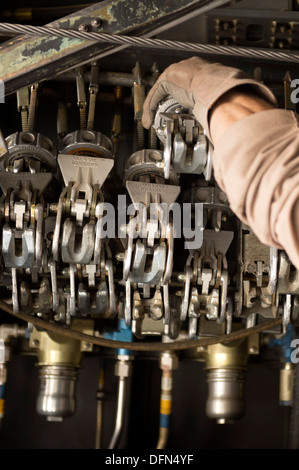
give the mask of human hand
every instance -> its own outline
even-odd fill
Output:
[[[162,73],[149,92],[144,103],[142,121],[144,128],[149,128],[153,121],[158,104],[169,96],[176,100],[180,105],[189,110],[193,110],[195,103],[193,92],[192,83],[195,76],[205,67],[210,63],[197,57],[191,58],[171,65]]]
[[[210,63],[198,57],[192,57],[192,58],[170,65],[161,75],[148,94],[144,104],[142,121],[144,128],[150,128],[154,119],[155,113],[159,103],[169,97],[173,98],[182,106],[192,112],[204,129],[208,138],[212,141],[210,134],[209,122],[211,110],[221,97],[229,91],[238,87],[240,91],[250,92],[258,97],[263,99],[274,106],[277,105],[275,97],[269,89],[261,83],[249,77],[241,70],[223,65],[218,63]]]

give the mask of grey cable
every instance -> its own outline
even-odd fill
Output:
[[[276,60],[295,63],[299,63],[299,54],[295,52],[283,51],[271,49],[259,48],[253,48],[204,44],[200,44],[162,39],[152,39],[148,38],[123,35],[116,35],[105,33],[78,31],[55,28],[5,23],[0,23],[0,32],[7,33],[23,34],[43,36],[53,36],[64,37],[109,43],[120,45],[133,46],[149,48],[170,49],[170,50],[219,55],[224,55],[240,57],[251,59]]]

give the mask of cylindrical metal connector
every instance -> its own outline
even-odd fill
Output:
[[[208,395],[206,406],[206,413],[209,418],[216,419],[219,424],[230,422],[240,418],[244,415],[245,407],[243,393],[245,377],[244,371],[239,369],[230,369],[214,369],[207,371]]]
[[[59,149],[59,153],[74,155],[80,155],[94,157],[109,158],[113,158],[113,146],[111,141],[108,137],[101,133],[96,131],[90,130],[81,130],[79,131],[75,131],[68,134],[60,141]]]
[[[280,384],[279,397],[280,405],[285,406],[291,406],[293,402],[293,394],[294,372],[294,368],[292,363],[285,363],[283,367],[280,371]]]
[[[208,396],[206,404],[206,413],[208,417],[216,420],[220,424],[229,423],[242,417],[245,412],[245,403],[243,393],[244,389],[245,375],[248,357],[248,346],[247,341],[242,340],[233,343],[212,345],[207,348],[205,355],[208,387]]]
[[[156,448],[159,449],[165,449],[167,444],[169,434],[170,422],[172,410],[172,403],[173,381],[173,371],[178,368],[178,357],[174,352],[170,351],[164,351],[160,356],[160,367],[162,372],[161,383],[160,408],[160,425],[158,442]]]
[[[78,373],[78,368],[76,367],[60,365],[47,365],[43,366],[40,366],[39,374],[40,378],[40,387],[37,402],[37,410],[39,414],[46,416],[48,421],[62,421],[64,417],[69,417],[75,412],[76,404],[75,392]]]
[[[76,401],[75,397],[76,389],[76,384],[79,373],[83,351],[86,351],[85,343],[58,335],[50,332],[38,330],[34,326],[30,338],[30,346],[36,349],[38,360],[37,366],[39,370],[40,386],[36,407],[39,414],[46,416],[48,421],[61,421],[65,418],[74,414],[76,406]],[[73,320],[73,327],[80,331],[84,331],[83,322]]]

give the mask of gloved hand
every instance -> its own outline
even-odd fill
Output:
[[[233,68],[224,66],[218,63],[210,63],[198,57],[193,57],[170,66],[163,72],[150,91],[144,103],[142,122],[144,127],[149,128],[154,120],[155,112],[158,104],[169,96],[173,98],[181,105],[185,108],[192,110],[197,119],[203,127],[210,140],[211,140],[209,129],[209,111],[219,98],[225,93],[235,87],[245,85],[253,88],[256,93],[264,99],[272,104],[277,105],[275,97],[267,87],[260,83],[246,76],[243,71]]]

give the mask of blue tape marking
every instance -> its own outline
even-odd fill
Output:
[[[170,417],[171,415],[160,414],[160,427],[167,428],[171,427],[170,426]]]
[[[5,385],[3,384],[4,385],[0,385],[0,399],[4,399],[5,395]]]

